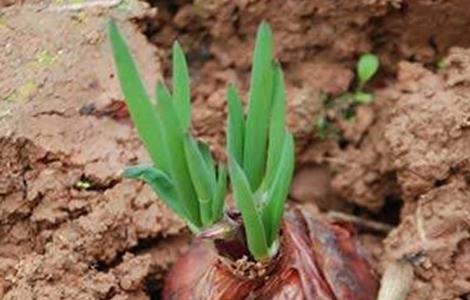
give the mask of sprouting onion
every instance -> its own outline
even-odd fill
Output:
[[[227,187],[227,172],[224,166],[215,164],[207,145],[195,139],[190,132],[190,89],[188,69],[184,53],[177,42],[173,47],[173,79],[171,92],[161,81],[156,84],[155,101],[151,100],[143,85],[129,50],[115,23],[110,22],[109,33],[120,83],[132,119],[153,163],[151,166],[133,166],[124,171],[125,176],[142,180],[149,184],[161,199],[186,222],[193,232],[197,233],[211,226],[223,217],[224,203]],[[273,58],[273,45],[271,29],[264,21],[259,27],[253,59],[253,65],[248,110],[246,116],[238,93],[232,85],[228,90],[227,148],[229,165],[228,169],[236,206],[241,213],[249,251],[253,258],[259,261],[269,260],[277,251],[279,244],[279,232],[294,167],[294,141],[285,124],[285,113],[286,99],[283,75],[280,65]]]
[[[253,257],[260,261],[269,259],[276,253],[279,245],[279,230],[294,168],[294,143],[292,135],[287,131],[285,123],[285,113],[286,99],[283,74],[278,63],[274,61],[271,30],[268,24],[264,22],[259,27],[253,59],[253,65],[248,110],[245,117],[239,95],[234,87],[229,87],[227,98],[229,110],[227,132],[229,163],[229,172],[236,206],[242,215],[249,250]]]

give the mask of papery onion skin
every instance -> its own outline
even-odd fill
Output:
[[[282,230],[282,242],[279,255],[273,262],[272,269],[264,276],[252,279],[236,275],[220,260],[217,251],[207,241],[195,240],[190,249],[173,267],[167,278],[163,293],[163,300],[201,300],[206,299],[225,300],[262,299],[289,300],[375,300],[378,288],[378,282],[367,262],[361,255],[354,238],[349,231],[337,225],[331,224],[319,217],[304,213],[299,210],[294,210],[286,214]]]

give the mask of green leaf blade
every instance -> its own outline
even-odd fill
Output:
[[[361,55],[357,65],[357,73],[359,81],[359,83],[361,87],[362,90],[362,86],[370,80],[376,73],[379,67],[379,60],[377,56],[373,54],[369,53],[368,53]]]
[[[134,166],[126,169],[123,174],[124,177],[129,178],[138,179],[143,181],[148,184],[165,204],[184,220],[188,221],[187,213],[185,209],[181,204],[177,196],[175,188],[173,183],[166,173],[152,166]]]
[[[185,133],[181,126],[174,104],[167,90],[160,81],[157,85],[156,92],[158,104],[158,114],[161,120],[163,137],[164,142],[171,150],[171,154],[169,157],[170,173],[176,187],[178,195],[188,212],[188,216],[196,226],[202,226],[200,215],[199,206],[191,179],[186,161],[184,146]]]
[[[271,115],[269,133],[268,151],[266,173],[263,184],[265,186],[270,186],[274,180],[275,172],[281,160],[281,154],[283,147],[284,139],[286,131],[285,129],[286,101],[285,85],[282,71],[279,65],[275,66],[273,105]]]
[[[256,190],[261,182],[265,171],[269,120],[269,112],[271,108],[272,97],[273,73],[273,58],[272,35],[271,29],[264,21],[260,26],[258,31],[253,59],[253,63],[249,101],[249,105],[246,122],[246,126],[244,146],[243,167],[249,179],[252,189]]]
[[[248,180],[240,166],[236,162],[232,157],[229,161],[229,172],[235,199],[237,207],[242,214],[247,240],[249,250],[256,260],[261,261],[269,259],[269,252],[266,240],[266,237],[261,218],[258,213],[253,196]]]
[[[356,103],[361,104],[368,104],[372,103],[374,99],[372,94],[364,92],[358,91],[353,94],[353,98]]]
[[[214,159],[213,159],[209,146],[205,143],[201,141],[197,141],[198,148],[200,152],[203,157],[208,169],[210,174],[211,186],[214,187],[216,182],[215,173],[216,172]]]
[[[119,31],[115,22],[110,21],[108,30],[112,48],[115,63],[122,91],[132,119],[143,142],[153,162],[164,171],[168,171],[165,149],[161,145],[161,141],[159,138],[161,135],[160,122],[139,75],[134,61],[123,37]]]
[[[239,96],[237,91],[234,86],[229,86],[227,95],[228,105],[228,115],[227,134],[227,144],[228,152],[231,156],[235,158],[238,164],[243,165],[243,146],[244,140],[245,122],[244,118],[243,107]]]
[[[185,153],[190,175],[198,197],[201,219],[202,225],[207,226],[211,224],[212,220],[212,201],[214,197],[213,191],[215,187],[211,180],[211,174],[205,159],[199,150],[199,148],[195,140],[187,134],[184,145]]]
[[[190,93],[190,81],[188,69],[186,59],[183,51],[181,47],[177,41],[173,45],[173,55],[172,53],[173,61],[173,95],[179,118],[183,129],[185,130],[189,128],[191,120]]]
[[[284,209],[284,205],[288,194],[293,175],[295,160],[294,140],[291,134],[287,133],[285,136],[282,151],[282,157],[280,162],[273,182],[268,192],[268,204],[264,209],[262,214],[264,227],[266,228],[266,233],[268,245],[272,245],[272,243],[276,241],[281,223]]]

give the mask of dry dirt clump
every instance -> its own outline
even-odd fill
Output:
[[[306,154],[308,160],[320,161],[325,160],[329,162],[333,172],[331,186],[338,194],[362,206],[375,210],[380,209],[387,198],[399,197],[406,201],[413,201],[420,195],[444,183],[455,174],[466,174],[470,169],[470,154],[467,150],[470,137],[467,130],[470,125],[470,105],[469,99],[470,66],[469,51],[454,47],[443,61],[444,68],[436,73],[418,64],[403,62],[398,65],[397,81],[387,88],[376,91],[374,105],[360,109],[356,120],[343,128],[349,143],[343,150],[339,147],[330,147],[328,151],[322,153],[320,144],[310,148]],[[354,134],[348,136],[348,131]]]
[[[400,64],[395,96],[396,102],[392,110],[392,116],[390,122],[387,126],[384,136],[390,146],[390,152],[394,167],[397,171],[397,176],[406,200],[411,200],[437,186],[444,184],[449,177],[456,174],[464,174],[470,170],[470,154],[468,147],[470,140],[469,130],[470,122],[470,104],[468,100],[470,96],[469,79],[470,70],[469,51],[461,49],[453,49],[445,61],[443,70],[436,74],[416,64],[404,63]]]
[[[461,178],[455,178],[449,183],[420,196],[416,203],[410,204],[410,213],[402,219],[400,225],[385,239],[386,261],[401,259],[405,257],[413,263],[415,276],[410,293],[407,299],[463,299],[470,291],[470,204],[469,200],[470,190],[467,182]]]
[[[389,110],[390,100],[386,95],[386,91],[378,91],[375,96],[375,104],[369,107],[363,107],[358,110],[357,115],[352,122],[348,122],[344,130],[346,138],[349,132],[355,133],[349,137],[350,144],[343,149],[336,147],[332,153],[330,163],[336,175],[332,178],[332,185],[336,192],[344,198],[362,207],[365,207],[373,211],[378,211],[383,207],[387,199],[393,199],[400,195],[399,187],[397,184],[395,176],[395,170],[391,164],[388,154],[388,147],[383,138],[383,131],[390,118]]]
[[[396,62],[402,60],[416,61],[432,66],[441,58],[445,56],[450,48],[455,46],[470,47],[470,39],[466,38],[470,35],[470,27],[468,23],[470,16],[469,2],[465,0],[405,0],[400,2],[400,9],[390,10],[388,16],[376,20],[373,36],[376,48],[382,55],[383,63],[396,70]]]
[[[467,23],[470,17],[469,3],[465,0],[437,1],[425,0],[376,0],[342,1],[318,0],[309,1],[285,0],[222,0],[200,1],[174,0],[176,1],[147,1],[157,7],[159,12],[156,16],[142,20],[141,25],[151,41],[164,49],[169,49],[173,40],[177,37],[190,52],[192,61],[210,62],[220,64],[219,69],[233,68],[246,71],[249,67],[251,47],[255,31],[260,21],[264,19],[269,21],[276,33],[276,43],[277,57],[294,72],[288,72],[288,77],[298,79],[300,85],[307,86],[315,82],[317,78],[301,77],[292,69],[301,68],[307,63],[316,62],[352,63],[359,53],[372,50],[381,55],[382,63],[389,68],[396,69],[396,63],[403,59],[431,64],[444,55],[451,46],[470,46],[470,28]]]
[[[276,50],[282,63],[298,63],[312,58],[325,50],[324,54],[334,60],[350,58],[359,51],[364,51],[370,48],[369,34],[371,29],[367,25],[371,18],[385,15],[396,1],[340,1],[336,3],[327,0],[311,1],[279,0],[269,1],[265,0],[259,1],[239,0],[197,1],[162,1],[155,4],[160,13],[152,20],[146,19],[143,23],[151,41],[164,48],[171,46],[171,41],[178,37],[191,51],[193,58],[205,60],[214,56],[219,63],[226,67],[230,66],[238,68],[248,69],[250,65],[250,55],[254,34],[261,19],[268,20],[276,34]]]
[[[121,180],[120,173],[126,165],[147,160],[145,153],[122,109],[121,95],[116,81],[105,30],[107,21],[100,10],[72,12],[54,12],[26,6],[3,9],[1,16],[0,35],[1,46],[0,63],[2,70],[0,77],[0,250],[0,299],[150,299],[146,290],[152,290],[150,278],[160,278],[168,267],[184,249],[187,242],[181,221],[156,200],[152,191],[138,182]],[[143,77],[149,82],[154,82],[159,72],[159,64],[154,50],[129,22],[123,19],[121,26],[132,42]],[[121,18],[120,10],[116,8],[116,17]]]
[[[415,277],[410,294],[407,299],[455,299],[466,296],[470,291],[470,266],[468,262],[470,253],[470,210],[468,176],[470,158],[468,150],[470,139],[468,133],[470,113],[470,55],[469,49],[453,48],[445,60],[443,69],[434,73],[417,64],[403,63],[399,64],[398,81],[387,95],[396,102],[391,110],[390,121],[385,127],[384,136],[389,146],[389,158],[396,172],[405,204],[399,226],[385,239],[385,265],[390,261],[405,258],[415,266]]]

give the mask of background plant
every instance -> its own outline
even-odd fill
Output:
[[[153,166],[137,166],[129,168],[124,172],[125,176],[142,180],[149,184],[159,197],[163,201],[186,222],[193,232],[198,232],[210,226],[222,218],[227,184],[227,174],[224,166],[217,167],[207,145],[200,141],[196,141],[190,134],[190,89],[188,69],[184,53],[176,41],[173,46],[172,60],[173,80],[171,93],[162,82],[157,82],[155,95],[156,101],[152,101],[143,85],[129,50],[123,38],[114,22],[110,22],[109,29],[109,34],[118,75],[123,93],[132,119],[143,142],[153,162]]]
[[[294,143],[292,135],[286,130],[285,121],[285,91],[283,75],[279,64],[274,61],[273,50],[272,32],[268,24],[264,22],[259,26],[253,58],[253,64],[248,109],[245,116],[239,95],[233,86],[229,88],[227,97],[229,110],[227,130],[227,138],[229,161],[229,172],[236,206],[241,212],[245,228],[248,247],[253,257],[257,260],[267,260],[276,253],[279,243],[279,230],[294,168]]]
[[[315,127],[317,136],[322,139],[329,137],[337,138],[341,135],[339,129],[334,126],[335,119],[339,118],[349,120],[354,117],[358,106],[372,103],[374,99],[372,93],[366,91],[365,88],[368,82],[374,77],[378,70],[380,64],[377,56],[370,53],[366,53],[361,55],[356,66],[356,82],[353,91],[346,92],[337,97],[331,97],[323,93],[321,98],[323,110],[317,118],[315,122]]]

